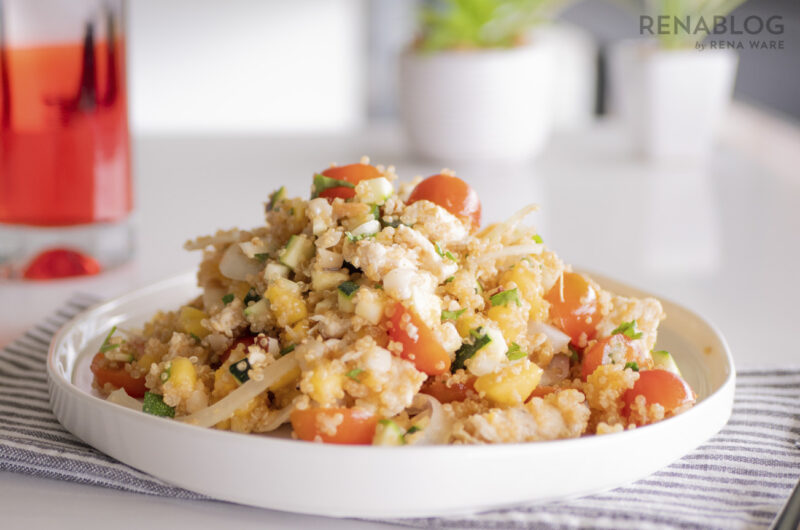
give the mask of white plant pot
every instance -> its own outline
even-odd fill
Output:
[[[528,158],[540,152],[551,131],[553,115],[552,94],[553,71],[552,48],[543,41],[511,49],[425,53],[408,52],[402,56],[400,77],[401,113],[410,145],[418,155],[442,161],[519,160]]]
[[[723,115],[731,100],[739,56],[729,50],[663,50],[650,41],[627,41],[619,43],[612,48],[609,58],[612,112],[617,113],[630,133],[637,151],[652,159],[664,160],[703,159],[709,154]]]

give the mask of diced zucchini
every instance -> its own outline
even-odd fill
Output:
[[[300,265],[313,257],[315,250],[314,243],[305,235],[301,234],[299,235],[292,235],[280,255],[280,262],[295,271]]]
[[[245,316],[249,319],[254,319],[261,316],[265,315],[269,307],[267,299],[261,299],[245,308],[243,312]]]
[[[355,304],[353,300],[345,295],[341,291],[337,291],[338,297],[338,306],[341,311],[348,313],[353,313],[355,310]]]
[[[244,358],[239,361],[230,365],[229,370],[235,379],[241,383],[243,383],[249,380],[249,376],[248,373],[251,368],[250,364],[247,358]]]
[[[268,281],[273,281],[277,278],[288,278],[291,271],[287,266],[281,263],[270,262],[266,266],[264,273],[264,278]]]
[[[404,434],[405,434],[404,430],[392,420],[388,419],[381,419],[376,427],[375,434],[373,438],[373,445],[397,446],[405,444]]]
[[[671,372],[677,375],[681,375],[680,371],[674,359],[669,352],[662,350],[657,351],[652,351],[651,353],[654,363],[655,368]]]
[[[284,186],[282,186],[271,194],[268,202],[266,208],[267,211],[271,211],[274,209],[278,202],[286,198],[286,190]]]
[[[339,284],[338,289],[341,293],[347,297],[348,299],[352,297],[359,287],[359,285],[352,281],[348,280]]]
[[[321,290],[333,289],[334,288],[349,278],[349,274],[346,270],[332,271],[327,271],[323,270],[319,271],[316,270],[312,272],[312,289],[316,291]]]
[[[157,416],[166,417],[175,417],[175,408],[165,404],[161,395],[150,392],[145,392],[142,409],[143,412]]]
[[[351,313],[355,311],[355,305],[353,299],[355,292],[359,289],[359,285],[351,281],[345,281],[339,285],[337,289],[338,297],[338,305],[341,311]]]
[[[488,334],[484,333],[483,328],[478,328],[470,331],[470,336],[474,339],[472,343],[466,342],[456,351],[455,358],[450,370],[454,373],[461,368],[465,368],[465,361],[471,358],[481,349],[493,341]]]
[[[354,184],[347,181],[335,179],[321,174],[315,174],[314,176],[312,192],[312,199],[317,197],[324,191],[328,189],[337,187],[354,188]]]
[[[380,222],[374,219],[372,219],[356,227],[353,231],[346,234],[349,240],[356,241],[373,236],[381,230]]]
[[[384,177],[361,181],[356,187],[356,195],[361,202],[371,204],[382,205],[394,192],[392,184]]]

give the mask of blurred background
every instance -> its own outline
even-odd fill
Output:
[[[284,132],[347,131],[373,120],[391,120],[398,117],[398,57],[413,39],[417,29],[419,0],[296,0],[288,3],[275,0],[136,0],[128,5],[130,116],[132,132]],[[734,97],[800,119],[800,100],[797,89],[799,78],[800,3],[795,0],[755,0],[739,6],[732,15],[743,18],[751,14],[782,16],[785,25],[783,50],[737,50],[740,60]],[[595,112],[607,111],[607,47],[622,39],[639,37],[639,14],[617,1],[591,0],[569,4],[554,20],[578,29],[596,48],[589,47],[599,71],[594,81]]]

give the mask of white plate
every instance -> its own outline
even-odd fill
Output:
[[[364,517],[414,517],[479,511],[529,501],[544,501],[587,494],[629,483],[672,463],[720,430],[731,414],[734,390],[734,367],[725,341],[712,325],[688,310],[662,299],[668,317],[659,329],[659,347],[673,353],[688,382],[698,394],[698,404],[686,413],[650,426],[616,434],[550,442],[477,446],[383,447],[323,445],[263,435],[244,435],[192,426],[133,411],[103,400],[93,394],[88,364],[111,326],[138,326],[159,309],[176,308],[197,294],[194,274],[185,274],[99,305],[79,315],[57,333],[50,348],[47,367],[52,408],[59,421],[73,434],[110,456],[171,483],[218,499],[267,508],[318,515]],[[646,293],[600,277],[600,283],[619,294],[643,297]]]

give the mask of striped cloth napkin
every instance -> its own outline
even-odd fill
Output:
[[[800,476],[800,369],[768,369],[739,371],[733,416],[726,427],[709,441],[677,462],[647,478],[625,487],[575,500],[522,506],[468,516],[384,521],[419,528],[722,528],[726,529],[767,527],[779,510]],[[88,446],[61,427],[50,410],[45,369],[47,348],[54,333],[61,325],[97,300],[84,296],[76,296],[64,307],[0,351],[0,470],[101,486],[132,492],[189,499],[203,499],[202,495],[173,486],[114,460]]]

